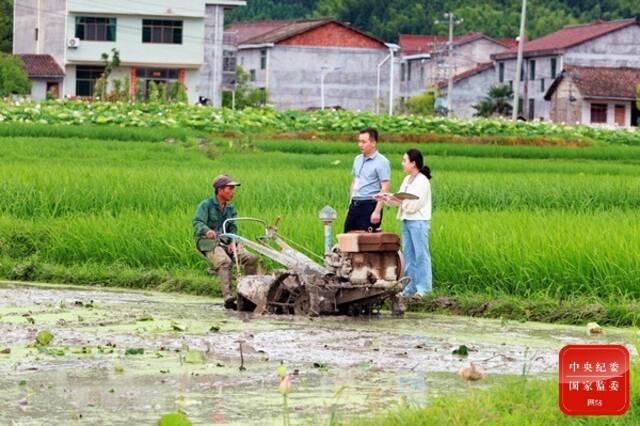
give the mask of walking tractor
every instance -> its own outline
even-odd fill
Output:
[[[395,315],[403,313],[400,295],[409,279],[403,277],[403,262],[400,250],[400,237],[393,233],[355,232],[337,235],[337,244],[333,244],[332,225],[336,218],[336,211],[328,206],[320,211],[319,218],[324,224],[325,253],[322,265],[302,253],[302,247],[278,234],[277,223],[269,226],[265,221],[254,218],[236,218],[225,220],[221,237],[231,238],[251,250],[271,259],[285,268],[274,271],[272,275],[251,275],[238,277],[237,286],[237,306],[239,311],[252,311],[256,313],[307,315],[312,316],[338,314],[357,316],[373,314],[388,300]],[[261,224],[266,232],[254,240],[226,232],[227,226],[230,221],[240,222],[247,221]],[[306,250],[310,256],[321,257]]]

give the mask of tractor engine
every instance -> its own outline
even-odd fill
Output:
[[[380,281],[389,282],[395,282],[401,278],[403,270],[402,259],[400,253],[400,239],[398,235],[391,233],[380,233],[353,232],[337,235],[338,244],[333,247],[331,252],[326,256],[325,265],[330,272],[336,275],[338,279],[350,282],[351,284],[360,285],[373,284]]]

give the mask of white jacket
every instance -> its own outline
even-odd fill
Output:
[[[400,192],[406,192],[420,197],[416,200],[403,200],[400,206],[396,217],[401,220],[431,220],[432,212],[432,198],[430,182],[428,178],[420,172],[414,178],[410,175],[406,176],[403,181],[400,188]],[[412,182],[409,181],[413,178]]]

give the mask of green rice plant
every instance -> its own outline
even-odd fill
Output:
[[[0,123],[0,137],[65,138],[63,139],[71,138],[105,140],[134,141],[163,141],[168,139],[172,139],[184,141],[189,137],[203,135],[200,132],[182,128],[128,128],[113,126],[83,125],[81,126],[68,126],[62,125],[25,123],[21,122],[9,123]]]
[[[456,144],[444,143],[385,143],[383,134],[379,146],[380,150],[386,154],[394,154],[401,155],[409,149],[415,147],[419,149],[427,156],[462,157],[516,158],[529,159],[558,159],[613,160],[629,162],[637,165],[640,161],[640,148],[633,146],[617,146],[613,145],[580,147],[517,146]],[[350,154],[357,153],[358,149],[354,132],[354,142],[342,142],[326,140],[280,140],[248,138],[248,141],[264,152],[280,152],[302,154]],[[228,144],[228,139],[215,139],[219,144]]]
[[[189,139],[183,143],[105,141],[55,137],[6,137],[0,139],[0,254],[15,265],[1,273],[6,277],[19,264],[26,265],[15,274],[24,277],[38,276],[38,264],[55,265],[78,272],[84,263],[110,269],[162,271],[185,270],[200,274],[206,267],[193,248],[191,219],[197,203],[212,195],[211,180],[216,174],[229,173],[244,184],[238,189],[236,203],[241,215],[259,217],[271,222],[281,216],[280,232],[318,254],[322,249],[322,226],[316,215],[323,206],[332,205],[339,214],[334,228],[339,231],[346,213],[353,156],[358,152],[355,144],[336,144],[338,153],[323,153],[270,150],[263,148],[283,143],[298,149],[301,143],[286,141],[217,140],[215,144],[197,143]],[[623,158],[599,160],[558,156],[555,160],[511,154],[497,158],[481,154],[484,147],[467,147],[470,155],[446,155],[445,151],[427,157],[433,171],[434,212],[431,241],[436,288],[456,295],[468,292],[525,296],[542,293],[554,298],[584,296],[603,297],[640,295],[640,220],[636,210],[640,207],[640,166]],[[397,188],[403,176],[399,166],[403,145],[382,145],[393,165],[392,188]],[[394,233],[401,229],[394,210],[385,209],[384,229]],[[573,155],[590,148],[552,148]],[[260,230],[241,226],[242,232],[254,237]],[[87,272],[79,275],[91,283]]]

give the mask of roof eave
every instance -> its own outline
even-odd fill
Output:
[[[523,51],[523,58],[528,58],[544,56],[553,55],[557,55],[565,53],[566,48],[556,48],[554,49],[547,49],[527,51]],[[491,60],[496,60],[517,59],[517,52],[501,52],[490,55]]]
[[[588,100],[604,100],[625,101],[634,101],[637,99],[634,97],[625,97],[605,96],[595,96],[583,95],[583,99]]]
[[[238,46],[238,50],[261,49],[264,48],[270,48],[275,46],[275,43],[257,43],[255,44],[241,44]]]

